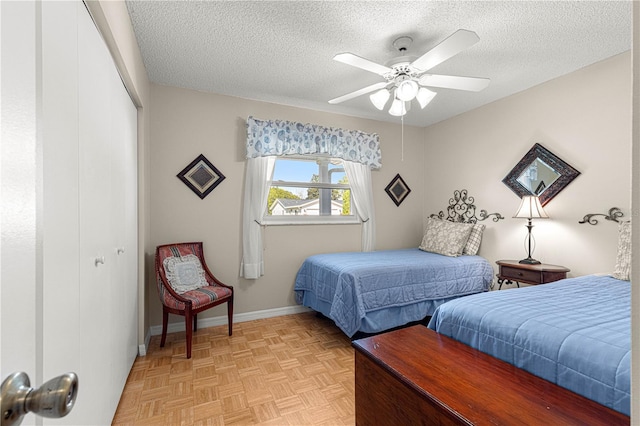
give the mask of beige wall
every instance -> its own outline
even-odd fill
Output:
[[[415,246],[419,245],[422,229],[422,186],[425,178],[423,163],[423,129],[404,126],[404,161],[402,161],[401,127],[397,125],[182,89],[152,85],[150,130],[151,148],[149,155],[150,171],[150,200],[151,224],[148,247],[171,242],[202,240],[204,244],[207,262],[219,279],[236,287],[235,314],[294,306],[293,288],[296,272],[305,257],[315,253],[360,250],[361,225],[268,226],[264,230],[265,260],[265,275],[256,281],[239,278],[241,255],[241,220],[245,164],[246,118],[251,115],[261,119],[278,119],[379,133],[383,158],[383,168],[372,173],[377,224],[377,249]],[[199,154],[204,154],[227,178],[202,201],[175,176]],[[396,206],[383,190],[398,172],[412,190],[400,208]],[[151,325],[161,325],[161,306],[156,296],[155,281],[151,276],[147,289]],[[222,306],[202,314],[199,318],[223,316],[226,308]],[[147,251],[147,260],[152,262],[153,252]],[[181,318],[171,317],[169,322],[182,322]]]
[[[533,257],[547,263],[566,265],[571,269],[571,276],[612,271],[616,262],[617,227],[608,221],[595,226],[577,224],[588,213],[605,213],[612,206],[620,207],[626,216],[630,216],[631,200],[631,55],[625,53],[425,129],[425,214],[439,210],[443,202],[454,189],[466,188],[476,199],[476,207],[503,214],[506,220],[490,224],[479,253],[493,262],[499,259],[520,259],[525,257],[526,220],[512,218],[519,204],[519,198],[501,181],[537,141],[582,173],[544,207],[550,216],[550,220],[534,220],[533,231],[537,244]]]

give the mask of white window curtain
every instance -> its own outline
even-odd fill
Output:
[[[343,160],[344,168],[350,184],[356,210],[360,218],[363,222],[362,227],[362,251],[366,252],[375,250],[375,217],[371,179],[371,170],[367,165]]]
[[[240,275],[247,279],[256,279],[264,275],[263,246],[261,227],[261,222],[267,202],[270,184],[273,174],[276,156],[260,157],[247,159],[247,164],[245,180],[245,185],[243,219],[243,254]]]

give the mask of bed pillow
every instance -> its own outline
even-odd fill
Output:
[[[474,224],[456,223],[440,219],[427,218],[425,232],[422,242],[419,247],[421,250],[440,254],[448,256],[461,256]]]
[[[180,294],[203,287],[208,286],[201,263],[197,256],[191,254],[181,256],[167,257],[163,262],[167,279],[175,292]]]
[[[477,224],[473,224],[469,237],[464,247],[462,254],[469,255],[476,255],[479,250],[482,238],[483,232],[487,225],[475,223]]]
[[[613,276],[615,278],[628,281],[630,280],[631,258],[631,221],[620,222],[618,229],[618,245],[615,268]]]

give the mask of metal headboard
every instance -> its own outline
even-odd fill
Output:
[[[483,221],[494,215],[492,219],[495,223],[504,218],[500,213],[489,213],[485,210],[481,210],[477,216],[474,197],[468,195],[468,191],[464,189],[461,190],[455,190],[453,197],[449,199],[449,204],[445,211],[440,211],[437,215],[432,213],[431,217],[455,222],[468,223],[475,223],[479,221]]]
[[[600,222],[593,217],[602,216],[606,220],[615,222],[619,223],[623,221],[618,220],[624,216],[624,215],[620,209],[616,207],[609,208],[608,214],[602,214],[598,213],[586,214],[581,221],[577,222],[581,224],[587,223],[591,225],[596,225]]]

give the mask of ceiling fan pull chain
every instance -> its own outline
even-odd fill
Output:
[[[402,115],[401,118],[401,160],[403,163],[404,159],[404,119],[404,115]]]

